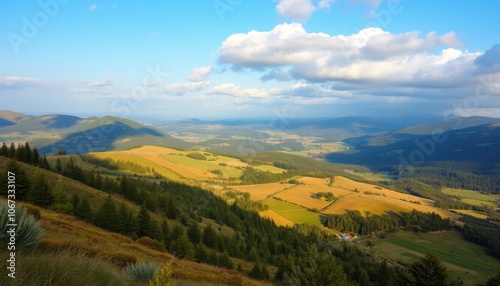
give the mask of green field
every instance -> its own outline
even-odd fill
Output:
[[[316,213],[309,211],[302,207],[286,202],[278,200],[274,198],[270,198],[262,202],[268,205],[270,209],[282,216],[294,222],[295,223],[299,224],[308,223],[306,224],[321,226],[320,215]]]
[[[429,233],[419,233],[403,231],[399,231],[395,233],[390,234],[384,239],[380,239],[370,240],[376,245],[368,251],[373,251],[387,258],[393,262],[402,261],[400,262],[411,263],[421,258],[427,253],[432,253],[441,259],[448,269],[450,276],[455,277],[459,276],[464,278],[467,285],[475,285],[478,283],[483,283],[494,274],[496,270],[500,269],[500,261],[486,254],[485,249],[478,245],[465,241],[462,236],[458,231],[448,231]]]
[[[497,195],[483,194],[477,191],[457,189],[447,188],[443,188],[441,191],[446,194],[460,197],[462,201],[474,205],[478,205],[478,206],[483,204],[491,206],[497,206],[500,201],[500,196]]]

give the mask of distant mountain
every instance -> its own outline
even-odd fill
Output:
[[[11,111],[7,110],[0,110],[0,118],[13,123],[16,123],[23,119],[30,117],[30,116],[24,114]]]
[[[357,148],[364,146],[382,146],[395,143],[400,141],[414,139],[420,136],[430,136],[434,134],[441,134],[448,131],[465,129],[467,128],[491,124],[500,122],[500,118],[494,118],[474,116],[472,117],[455,117],[445,120],[406,127],[384,134],[372,136],[372,135],[361,136],[356,138],[348,138],[345,142]]]
[[[191,144],[168,135],[161,130],[141,124],[131,120],[109,116],[99,118],[95,117],[81,118],[75,116],[63,115],[24,116],[16,116],[14,122],[3,119],[11,124],[0,126],[0,142],[29,141],[32,146],[37,147],[42,154],[52,154],[63,150],[70,154],[78,153],[82,154],[92,151],[104,151],[118,149],[125,149],[142,145],[150,145],[165,146],[177,148],[189,148]],[[14,118],[10,115],[9,119]]]
[[[339,153],[331,153],[326,156],[326,159],[331,162],[365,165],[378,170],[390,169],[402,163],[404,164],[409,163],[417,166],[450,164],[454,165],[456,169],[463,169],[469,171],[479,171],[497,168],[500,166],[500,123],[494,123],[454,130],[447,131],[437,136],[427,135],[412,135],[411,138],[404,139],[400,138],[392,142],[382,145],[359,144],[349,152]]]

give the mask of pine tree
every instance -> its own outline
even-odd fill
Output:
[[[104,229],[116,232],[119,232],[118,217],[114,201],[111,196],[108,196],[99,209],[96,214],[94,221],[95,225]]]
[[[195,254],[194,249],[188,238],[186,234],[184,234],[172,242],[171,243],[169,249],[170,252],[176,256],[183,259],[193,259]]]
[[[39,166],[40,160],[40,156],[38,151],[37,148],[34,148],[32,153],[31,164],[36,165],[34,166]]]
[[[216,241],[216,233],[211,224],[210,224],[204,228],[202,239],[203,243],[208,247],[212,248],[215,247]]]
[[[144,202],[141,206],[141,208],[137,218],[138,226],[138,233],[137,233],[139,237],[147,236],[151,237],[151,219],[149,215],[149,212]]]
[[[27,195],[30,189],[30,181],[23,167],[19,163],[14,160],[9,160],[5,167],[1,170],[0,175],[0,186],[5,189],[7,189],[8,179],[8,172],[15,174],[15,198],[18,200],[26,200]]]
[[[168,223],[166,219],[163,219],[161,225],[162,233],[163,237],[163,241],[165,245],[165,246],[169,246],[168,245],[170,241],[170,231]]]
[[[10,147],[8,151],[8,157],[12,159],[14,159],[16,156],[16,148],[14,143],[11,143]]]
[[[194,244],[199,244],[201,241],[201,232],[199,229],[198,223],[194,220],[193,220],[188,230],[188,236],[190,241]]]
[[[9,151],[7,146],[5,142],[4,141],[0,150],[0,156],[8,157],[9,152],[7,151]]]
[[[27,201],[28,201],[34,204],[39,205],[46,208],[52,205],[54,198],[52,193],[50,190],[46,180],[41,171],[37,171],[33,177],[30,189],[27,195]]]
[[[94,221],[93,220],[94,216],[90,207],[89,200],[88,202],[87,198],[83,198],[82,200],[78,199],[78,203],[76,205],[73,209],[73,213],[76,217],[88,222]]]
[[[414,285],[422,285],[435,286],[444,285],[448,277],[446,267],[442,263],[434,254],[428,253],[425,257],[420,260],[415,262],[411,266],[410,264],[409,270],[413,277],[416,284]]]

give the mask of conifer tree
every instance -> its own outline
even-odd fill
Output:
[[[43,207],[47,207],[51,206],[54,200],[54,196],[50,190],[46,180],[41,171],[37,171],[34,175],[32,181],[29,191],[27,195],[27,201],[32,203]]]
[[[205,227],[203,232],[202,239],[203,243],[208,247],[212,248],[215,247],[216,241],[216,233],[211,224],[209,224],[209,225]]]
[[[16,148],[14,143],[11,143],[10,147],[8,151],[8,157],[12,159],[14,159],[16,156]]]
[[[201,241],[201,232],[199,229],[198,223],[194,220],[193,220],[188,230],[188,237],[192,244],[199,244]]]
[[[7,146],[5,142],[4,141],[0,150],[0,155],[6,157],[8,157],[8,152],[9,154],[8,150],[9,151]]]
[[[119,226],[117,223],[118,218],[117,213],[116,207],[114,201],[111,196],[108,196],[99,209],[96,214],[94,219],[95,225],[104,229],[116,232],[119,232]]]
[[[149,212],[144,202],[141,206],[141,208],[137,218],[138,226],[138,233],[137,233],[139,237],[147,236],[151,236],[151,220],[149,214]]]
[[[8,172],[15,173],[15,195],[17,200],[26,200],[26,197],[30,189],[30,181],[23,167],[19,163],[14,160],[9,160],[5,167],[1,170],[0,177],[0,184],[1,188],[7,189],[8,177]]]
[[[39,166],[40,160],[40,156],[37,148],[34,148],[32,154],[31,160],[31,164],[36,165],[34,166]]]

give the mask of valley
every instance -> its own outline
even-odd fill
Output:
[[[449,152],[436,148],[436,162],[432,154],[425,166],[413,166],[414,173],[401,177],[393,153],[380,153],[378,148],[399,148],[402,154],[408,154],[427,127],[406,128],[393,133],[405,136],[382,143],[379,126],[374,133],[366,131],[366,125],[353,124],[342,133],[332,120],[296,120],[285,130],[272,130],[258,122],[211,122],[211,129],[199,122],[178,124],[174,132],[166,132],[165,127],[156,127],[114,117],[82,118],[54,115],[34,117],[18,115],[12,123],[0,128],[0,139],[10,143],[1,148],[0,169],[7,170],[10,158],[17,160],[30,175],[29,184],[35,184],[34,174],[41,172],[54,200],[47,207],[40,206],[28,196],[21,200],[27,208],[41,215],[39,222],[45,233],[35,252],[25,257],[34,261],[52,263],[53,255],[63,260],[75,250],[83,256],[73,264],[78,268],[87,263],[95,263],[108,270],[109,279],[126,283],[120,271],[130,262],[153,261],[161,266],[172,261],[173,276],[178,285],[271,285],[286,268],[287,259],[301,259],[309,255],[319,260],[322,255],[308,253],[307,244],[320,245],[343,264],[349,280],[362,273],[370,281],[384,262],[395,273],[424,258],[427,253],[434,253],[448,270],[451,279],[463,279],[464,286],[485,283],[500,266],[500,255],[494,243],[500,215],[500,198],[497,184],[497,157],[471,156],[460,159],[456,166]],[[445,134],[480,143],[458,147],[473,153],[496,146],[497,128],[484,118],[485,125],[451,129]],[[127,218],[121,228],[98,219],[107,207],[113,209],[108,215],[119,221]],[[327,136],[309,136],[318,126],[333,133]],[[354,268],[347,256],[352,254],[365,270]],[[144,218],[151,225],[146,229],[140,228]],[[37,164],[33,159],[33,147],[37,148]],[[82,212],[82,201],[86,201],[86,210]],[[372,282],[358,282],[368,286]],[[17,128],[24,131],[11,133]],[[237,129],[235,135],[227,135]]]

